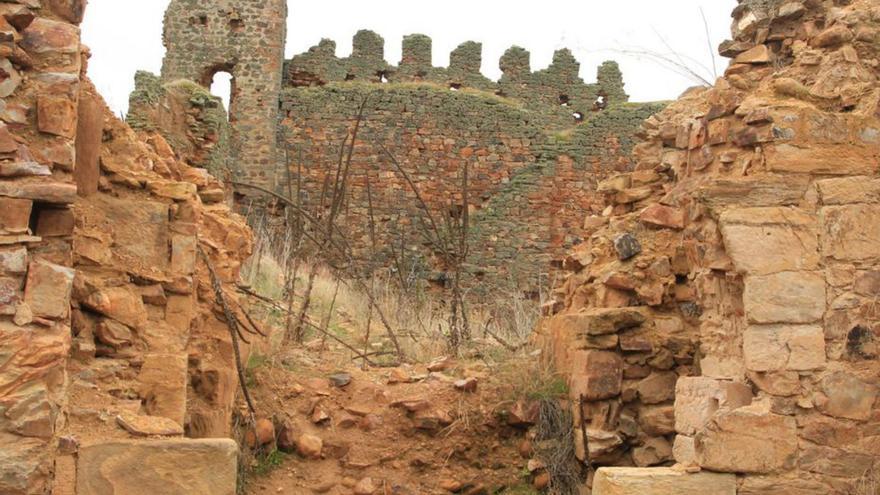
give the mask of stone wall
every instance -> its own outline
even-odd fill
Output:
[[[394,266],[391,260],[405,252],[407,267],[439,280],[444,277],[423,246],[425,226],[418,221],[424,215],[409,178],[437,219],[457,212],[462,202],[462,174],[466,163],[469,171],[468,191],[471,208],[471,252],[468,269],[472,276],[485,282],[507,281],[526,290],[537,289],[553,270],[549,261],[560,258],[579,236],[583,221],[581,210],[592,207],[596,178],[615,170],[627,170],[636,127],[644,118],[661,109],[663,105],[623,104],[588,115],[585,123],[556,132],[548,131],[546,117],[525,107],[517,100],[467,88],[456,91],[430,84],[341,82],[318,87],[287,88],[282,97],[282,139],[293,189],[299,188],[302,204],[310,211],[321,211],[320,200],[327,180],[333,180],[343,139],[350,133],[362,102],[367,101],[354,152],[346,201],[340,222],[355,247],[364,255],[374,233],[380,250],[377,261],[382,266]]]
[[[876,309],[880,205],[880,99],[877,44],[880,12],[875,2],[746,2],[734,14],[733,40],[722,44],[722,52],[735,59],[713,88],[694,90],[644,124],[645,141],[635,147],[636,170],[610,178],[599,185],[608,206],[588,241],[573,250],[568,266],[571,271],[539,332],[559,368],[569,375],[572,399],[579,404],[577,428],[585,428],[588,445],[579,452],[599,466],[659,466],[677,463],[685,470],[713,471],[740,479],[720,492],[717,478],[676,477],[667,470],[601,469],[594,482],[594,495],[629,493],[652,482],[677,495],[702,490],[728,494],[858,494],[859,478],[875,469],[880,459],[878,391],[880,322]],[[635,194],[643,197],[635,202],[620,201]]]
[[[74,219],[71,208],[78,194],[74,176],[80,72],[82,68],[79,27],[82,13],[62,2],[48,2],[43,9],[30,9],[25,1],[0,4],[0,19],[6,39],[0,61],[4,75],[0,88],[2,100],[0,136],[0,280],[0,410],[0,492],[11,494],[43,493],[50,484],[56,425],[63,420],[68,378],[66,368],[70,346],[70,298],[74,277],[71,235]]]
[[[183,79],[196,82],[208,88],[217,72],[227,72],[233,76],[230,113],[233,132],[231,148],[235,160],[242,164],[235,170],[239,179],[265,186],[271,187],[277,161],[275,135],[277,119],[277,96],[280,92],[286,30],[287,4],[286,0],[219,0],[211,2],[200,0],[173,0],[166,11],[163,40],[167,49],[161,76],[166,83]]]

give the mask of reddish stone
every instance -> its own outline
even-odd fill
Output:
[[[32,207],[32,201],[24,199],[19,199],[0,197],[0,231],[5,233],[16,234],[26,233],[28,231]]]
[[[70,297],[75,273],[73,269],[57,265],[41,260],[35,260],[30,263],[25,291],[24,301],[30,308],[34,316],[52,319],[61,319],[67,317],[70,306]]]
[[[42,95],[38,97],[37,104],[37,117],[38,127],[40,131],[47,133],[69,138],[74,138],[76,133],[77,123],[77,110],[76,106],[72,100],[68,98]]]
[[[683,210],[658,204],[655,204],[643,210],[639,217],[640,221],[646,224],[659,227],[663,227],[675,229],[683,229],[685,225],[685,213]]]

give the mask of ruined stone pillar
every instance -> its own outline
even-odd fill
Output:
[[[167,51],[162,70],[162,77],[165,82],[188,78],[208,88],[217,72],[228,72],[233,78],[229,114],[233,132],[229,165],[238,180],[271,188],[275,186],[278,156],[275,135],[279,95],[281,90],[287,8],[285,0],[173,0],[165,14],[164,42]]]

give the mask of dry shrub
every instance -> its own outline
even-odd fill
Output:
[[[553,399],[545,399],[540,401],[540,418],[537,425],[536,446],[536,457],[544,463],[550,478],[549,493],[556,495],[579,495],[579,487],[582,483],[582,466],[576,457],[573,419],[569,409],[562,406],[559,400]]]

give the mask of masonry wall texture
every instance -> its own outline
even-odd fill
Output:
[[[667,466],[677,462],[683,467],[738,476],[738,494],[853,494],[865,489],[860,483],[880,463],[880,390],[877,385],[880,374],[880,316],[877,311],[880,210],[880,58],[880,8],[875,1],[742,1],[734,13],[733,36],[720,50],[734,61],[712,88],[693,90],[643,124],[644,141],[634,147],[635,170],[608,178],[597,186],[608,208],[605,215],[588,220],[594,226],[586,242],[573,249],[565,265],[570,271],[538,333],[560,369],[568,375],[578,428],[589,440],[578,454],[599,466]],[[593,494],[642,493],[648,479],[664,493],[691,493],[699,479],[670,480],[665,469],[603,468],[596,474]]]

